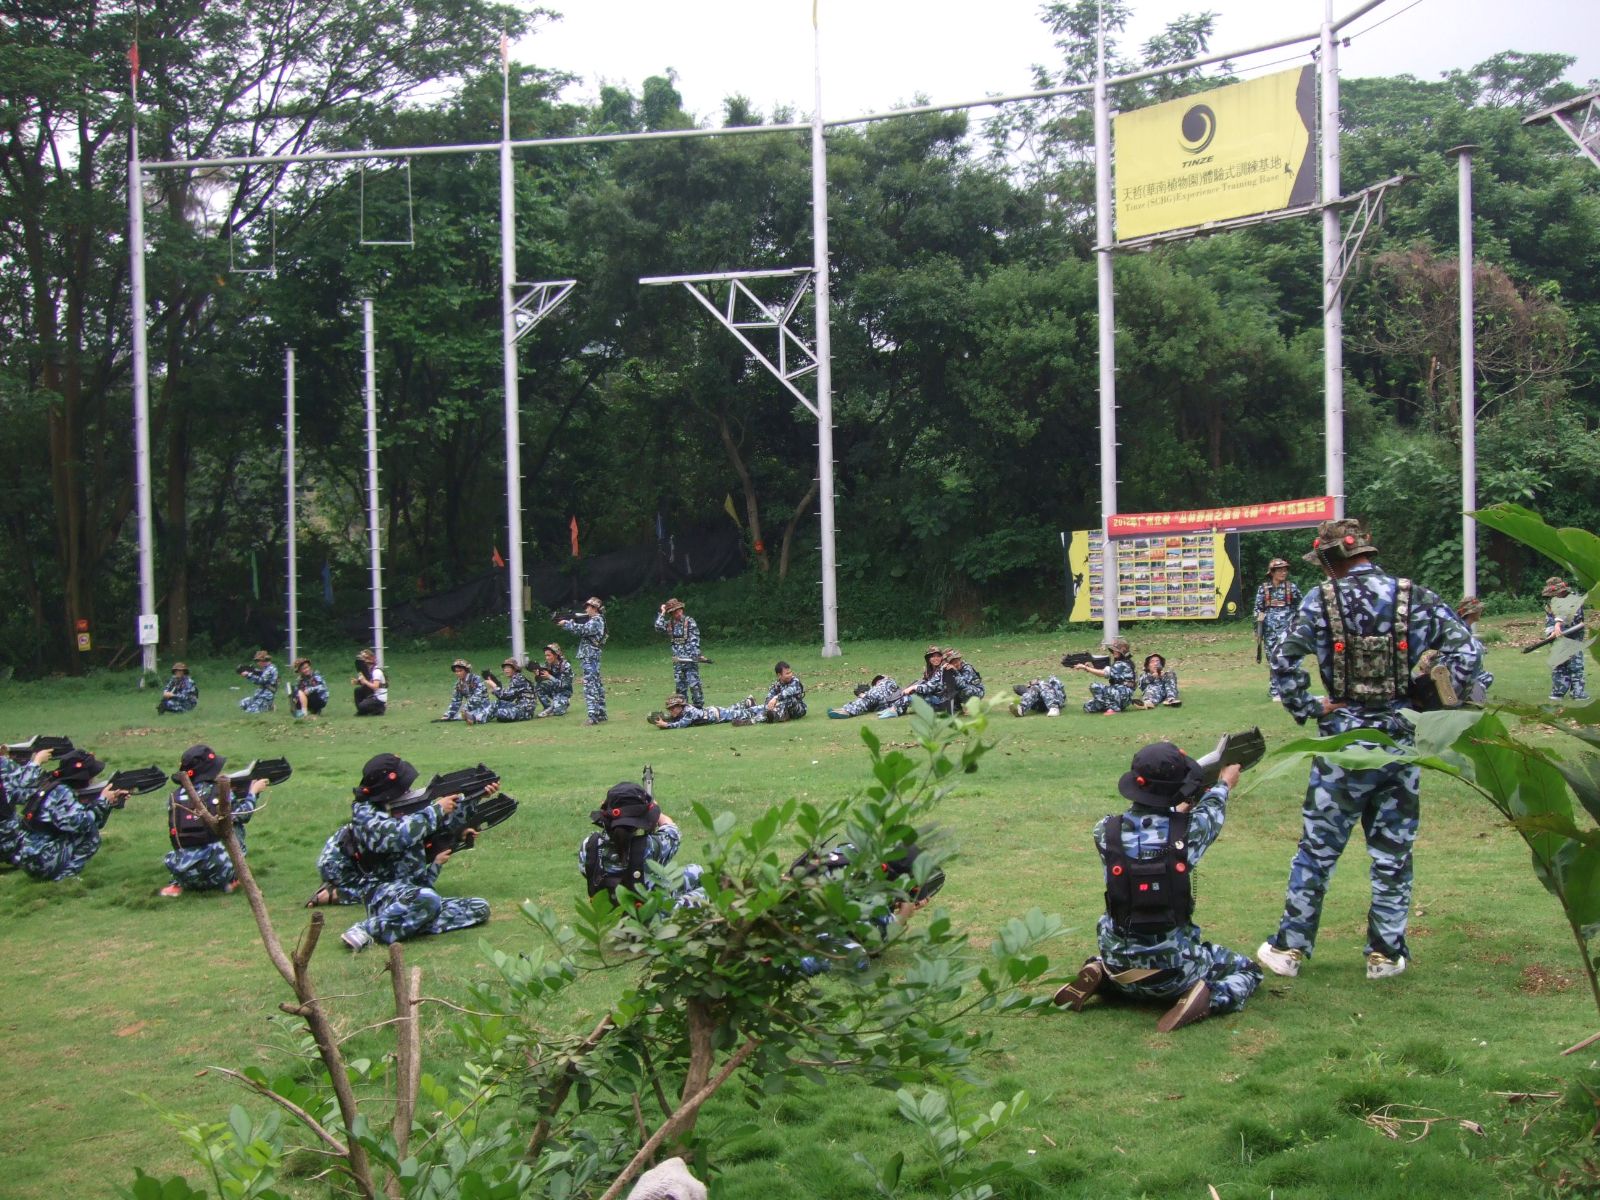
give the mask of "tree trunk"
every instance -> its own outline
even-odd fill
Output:
[[[763,572],[768,571],[770,566],[764,543],[757,496],[751,476],[733,436],[725,402],[718,404],[717,418],[720,435],[731,462],[741,482],[748,525],[757,562]]]
[[[807,513],[808,507],[819,493],[819,481],[814,477],[809,488],[797,506],[786,527],[782,540],[779,561],[779,581],[786,579],[788,573],[792,540],[798,524]]]

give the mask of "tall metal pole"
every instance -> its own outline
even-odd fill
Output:
[[[1475,313],[1472,164],[1473,145],[1462,145],[1447,151],[1458,158],[1458,185],[1461,409],[1462,501],[1462,562],[1464,595],[1477,595],[1477,562],[1476,521],[1468,514],[1476,509],[1475,352]]]
[[[1102,626],[1104,639],[1110,641],[1118,635],[1118,576],[1115,549],[1109,537],[1109,519],[1117,510],[1117,490],[1114,273],[1111,246],[1113,241],[1110,118],[1105,62],[1104,16],[1101,10],[1097,24],[1097,56],[1094,101],[1095,170],[1097,232],[1099,408],[1100,437]]]
[[[1325,488],[1333,499],[1336,518],[1345,516],[1343,397],[1343,314],[1338,265],[1342,241],[1339,209],[1331,206],[1340,198],[1339,90],[1337,64],[1337,44],[1333,14],[1333,0],[1325,0],[1325,14],[1320,36],[1319,73],[1321,101],[1320,140],[1322,223],[1323,227],[1324,331]]]
[[[515,261],[515,230],[512,155],[509,124],[509,49],[503,38],[502,140],[500,146],[500,210],[502,333],[506,477],[510,654],[521,663],[526,660],[523,596],[524,577],[521,496],[519,386],[514,307]]]
[[[296,445],[295,384],[295,351],[291,348],[286,350],[286,507],[287,575],[287,629],[290,662],[299,658],[298,634],[297,576]]]
[[[153,555],[153,513],[150,453],[145,242],[141,168],[138,137],[137,78],[135,73],[128,171],[130,283],[132,322],[133,415],[139,575],[140,625],[155,627],[155,593]],[[149,673],[155,670],[156,643],[146,640],[141,648],[142,671]]]
[[[838,633],[835,533],[835,497],[831,378],[830,300],[826,160],[822,104],[822,78],[820,54],[820,24],[814,3],[814,107],[812,119],[812,179],[815,285],[815,312],[818,367],[816,388],[822,572],[823,638],[822,657],[841,656]]]
[[[379,665],[384,665],[383,622],[378,474],[378,463],[373,306],[371,299],[363,299],[363,324],[365,359],[365,379],[370,588],[373,630],[373,648]]]

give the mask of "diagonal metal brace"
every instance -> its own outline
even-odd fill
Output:
[[[1358,257],[1364,237],[1373,225],[1383,223],[1383,204],[1387,191],[1408,182],[1413,176],[1400,174],[1333,202],[1336,207],[1354,207],[1349,229],[1345,233],[1329,279],[1333,286],[1331,296],[1337,297],[1341,293],[1343,284]]]
[[[1523,125],[1531,125],[1548,121],[1560,127],[1591,162],[1600,168],[1600,89],[1562,102],[1524,118]]]
[[[522,283],[514,284],[514,297],[512,315],[515,326],[513,342],[518,342],[564,301],[575,285],[575,280],[560,280]],[[515,294],[518,288],[521,294]]]

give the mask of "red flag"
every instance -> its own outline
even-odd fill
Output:
[[[498,546],[494,546],[492,554],[492,563],[497,568],[505,568],[506,562],[498,550]]]
[[[579,557],[579,536],[577,519],[574,514],[570,521],[571,551],[573,557]]]

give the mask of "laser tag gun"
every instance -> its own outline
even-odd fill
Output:
[[[480,671],[481,678],[488,682],[492,682],[497,689],[502,686],[500,680],[491,669],[485,668]]]
[[[1263,659],[1264,635],[1264,621],[1257,621],[1255,625],[1255,663],[1260,664]]]
[[[1521,650],[1522,654],[1528,654],[1554,643],[1564,637],[1576,639],[1584,635],[1586,628],[1585,624],[1581,623],[1564,629],[1561,633],[1549,635]]]
[[[912,867],[921,852],[916,845],[900,847],[896,857],[879,863],[879,870],[887,883],[905,880],[902,886],[914,902],[926,902],[944,887],[946,877],[944,870],[936,867],[920,885],[912,879]],[[790,877],[797,880],[834,875],[847,869],[854,860],[858,848],[848,843],[830,848],[826,846],[804,852],[791,864]]]
[[[36,735],[25,742],[5,745],[4,749],[7,756],[18,762],[25,762],[40,750],[49,749],[52,753],[52,757],[58,759],[69,753],[75,748],[70,738],[65,736]]]
[[[674,657],[672,662],[685,664],[694,663],[714,665],[714,660],[702,655],[693,658],[685,657]]]
[[[236,675],[243,676],[247,675],[256,669],[253,664],[249,663],[239,664],[234,668]]]
[[[104,783],[76,789],[76,796],[81,801],[91,800],[98,796],[108,784],[113,790],[126,792],[132,795],[143,795],[162,789],[166,786],[169,777],[163,769],[155,765],[143,768],[135,768],[116,772]],[[125,803],[125,797],[112,802],[112,808],[123,808]]]
[[[230,781],[231,789],[237,795],[246,790],[251,782],[257,779],[264,779],[272,786],[288,780],[292,774],[292,767],[285,758],[253,760],[238,770],[224,773],[223,777]]]
[[[1063,667],[1072,668],[1079,665],[1092,666],[1102,670],[1108,668],[1111,662],[1110,656],[1093,654],[1089,652],[1069,652],[1061,658],[1060,663]]]
[[[550,618],[553,622],[582,622],[588,619],[587,613],[583,611],[561,610],[551,611]]]
[[[653,769],[650,764],[646,764],[643,769],[642,776],[642,785],[648,797],[653,801],[653,784],[654,780]]]
[[[663,721],[668,720],[667,714],[661,710],[654,710],[647,714],[646,721],[653,726],[654,726],[658,720]]]
[[[1264,757],[1267,747],[1266,740],[1257,726],[1244,731],[1223,735],[1213,750],[1197,760],[1202,771],[1200,792],[1216,784],[1222,770],[1227,766],[1236,765],[1246,771],[1255,765]]]
[[[464,834],[468,827],[481,832],[508,819],[517,810],[518,802],[510,796],[486,795],[488,788],[501,780],[498,773],[481,763],[476,766],[433,777],[423,789],[409,794],[389,806],[391,815],[409,815],[445,797],[458,795],[462,797],[450,818],[448,827],[438,829],[425,843],[425,853],[430,860],[444,850],[458,851],[471,848],[475,839]]]

